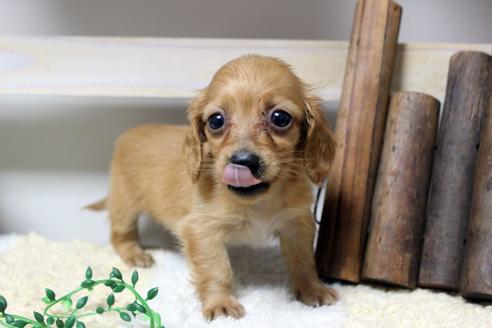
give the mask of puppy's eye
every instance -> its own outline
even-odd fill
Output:
[[[292,117],[290,114],[283,110],[273,110],[270,116],[270,121],[272,125],[276,128],[281,129],[285,129],[289,127],[291,125],[292,121]]]
[[[208,125],[211,130],[216,131],[220,130],[224,125],[225,123],[225,118],[223,114],[219,112],[212,114],[208,119]]]

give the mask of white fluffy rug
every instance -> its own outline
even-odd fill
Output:
[[[415,291],[378,288],[365,285],[353,286],[335,284],[342,300],[334,306],[313,309],[294,300],[288,290],[286,273],[277,248],[259,250],[233,249],[231,255],[237,283],[237,295],[247,311],[245,318],[236,321],[228,318],[221,318],[210,323],[206,322],[201,316],[199,303],[187,278],[187,273],[183,257],[171,247],[152,251],[157,263],[152,269],[139,270],[141,278],[139,290],[143,293],[150,287],[158,286],[160,290],[158,297],[150,305],[160,313],[165,327],[312,327],[457,327],[492,327],[492,307],[469,303],[456,296],[419,289]],[[131,270],[125,267],[109,246],[102,247],[78,241],[68,242],[54,242],[35,235],[19,237],[0,237],[0,292],[9,300],[9,309],[20,314],[30,314],[34,310],[41,311],[42,303],[38,301],[43,295],[46,286],[61,294],[78,286],[88,265],[92,267],[96,278],[107,274],[113,265],[123,269],[123,274],[128,276]],[[99,317],[86,321],[87,327],[145,327],[145,322],[124,323],[117,318]],[[102,302],[106,294],[96,295],[93,302]]]

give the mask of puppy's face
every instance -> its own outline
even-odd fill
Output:
[[[209,85],[195,100],[189,108],[188,114],[192,126],[187,138],[188,166],[195,181],[203,174],[213,177],[218,188],[227,188],[230,193],[242,201],[250,202],[260,199],[271,190],[272,185],[294,176],[307,175],[315,183],[320,183],[327,173],[334,151],[333,136],[324,119],[318,99],[309,95],[304,84],[294,75],[286,64],[277,59],[258,56],[245,56],[228,63],[217,72]]]

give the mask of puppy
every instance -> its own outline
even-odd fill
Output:
[[[148,214],[176,235],[180,242],[188,264],[192,280],[202,304],[203,316],[209,320],[225,314],[239,319],[246,311],[233,295],[233,276],[226,246],[237,244],[260,245],[270,237],[278,237],[296,297],[305,304],[316,306],[334,303],[337,298],[336,292],[320,283],[316,273],[313,252],[315,228],[310,207],[313,202],[312,183],[320,184],[328,172],[335,149],[333,135],[325,120],[320,102],[284,62],[278,59],[254,55],[248,55],[231,61],[218,70],[208,87],[200,92],[187,111],[190,126],[145,125],[128,130],[117,141],[111,166],[111,186],[108,198],[89,206],[93,210],[108,208],[111,225],[111,238],[114,248],[129,265],[148,266],[153,263],[152,257],[143,251],[139,243],[137,220],[141,213]]]

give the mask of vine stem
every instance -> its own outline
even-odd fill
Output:
[[[80,287],[58,298],[49,299],[55,294],[51,291],[47,290],[46,296],[43,300],[47,303],[43,311],[43,315],[46,320],[65,320],[69,318],[73,318],[78,321],[81,318],[91,316],[105,312],[117,312],[123,320],[128,320],[127,311],[136,315],[138,311],[150,320],[150,328],[162,328],[160,315],[151,309],[147,302],[157,294],[157,288],[150,290],[145,298],[137,292],[134,285],[138,280],[138,274],[135,278],[132,274],[132,285],[126,283],[118,270],[113,267],[113,271],[108,279],[92,280],[87,280],[83,282]],[[114,297],[112,296],[112,303],[107,298],[108,308],[102,307],[102,312],[98,310],[80,313],[81,309],[87,302],[87,295],[77,301],[75,308],[72,308],[73,303],[72,296],[85,290],[91,292],[96,286],[104,284],[114,292],[118,286],[116,293],[127,289],[135,297],[134,301],[127,306],[113,307],[109,304],[114,303]],[[41,328],[50,328],[46,322],[40,322],[18,315],[0,313],[0,327],[15,328],[16,324],[7,323],[5,319],[7,316],[13,318],[13,322],[20,320],[31,326]],[[62,302],[66,302],[70,305],[64,304],[66,309],[63,314],[49,313],[53,307]],[[87,279],[91,279],[92,275],[92,271],[89,267],[86,271],[86,275]],[[132,311],[128,310],[128,306],[134,304],[139,305]],[[38,313],[34,312],[34,316],[38,319]]]
[[[51,303],[44,309],[43,314],[48,316],[50,315],[48,312],[53,306],[64,300],[69,298],[73,295],[78,293],[87,288],[83,287],[80,287],[75,290],[57,299],[53,302]],[[101,280],[97,280],[92,287],[93,288],[96,286],[105,282],[109,280],[107,279],[103,279]]]
[[[136,290],[133,286],[128,284],[122,279],[118,279],[118,282],[124,285],[126,289],[128,289],[142,305],[146,310],[146,315],[150,320],[150,328],[160,328],[161,324],[160,315],[152,310],[148,305],[146,301]],[[54,316],[47,312],[54,306],[62,301],[70,298],[74,295],[86,289],[86,287],[80,287],[75,290],[57,299],[46,307],[42,313],[46,316]],[[94,283],[91,287],[91,289],[95,287],[108,281],[116,281],[112,279],[102,279],[94,281]],[[79,310],[75,309],[70,315],[56,315],[57,318],[67,318],[74,314]],[[97,314],[96,312],[92,312],[76,316],[79,318]],[[121,308],[114,308],[109,311],[117,311],[123,309]],[[31,322],[33,320],[28,320]]]
[[[35,325],[33,324],[40,325],[38,324],[44,325],[45,328],[47,326],[31,319],[18,315],[8,314],[16,320],[22,320],[28,323],[28,324]],[[3,321],[0,321],[0,324],[5,327],[15,327]],[[5,316],[7,315],[3,314],[2,317],[5,318]]]
[[[135,289],[134,287],[129,285],[123,281],[123,283],[127,289],[131,291],[134,295],[142,304],[143,305],[150,316],[150,324],[151,328],[159,328],[161,327],[160,316],[159,314],[154,312],[148,305],[145,299],[143,299]]]

